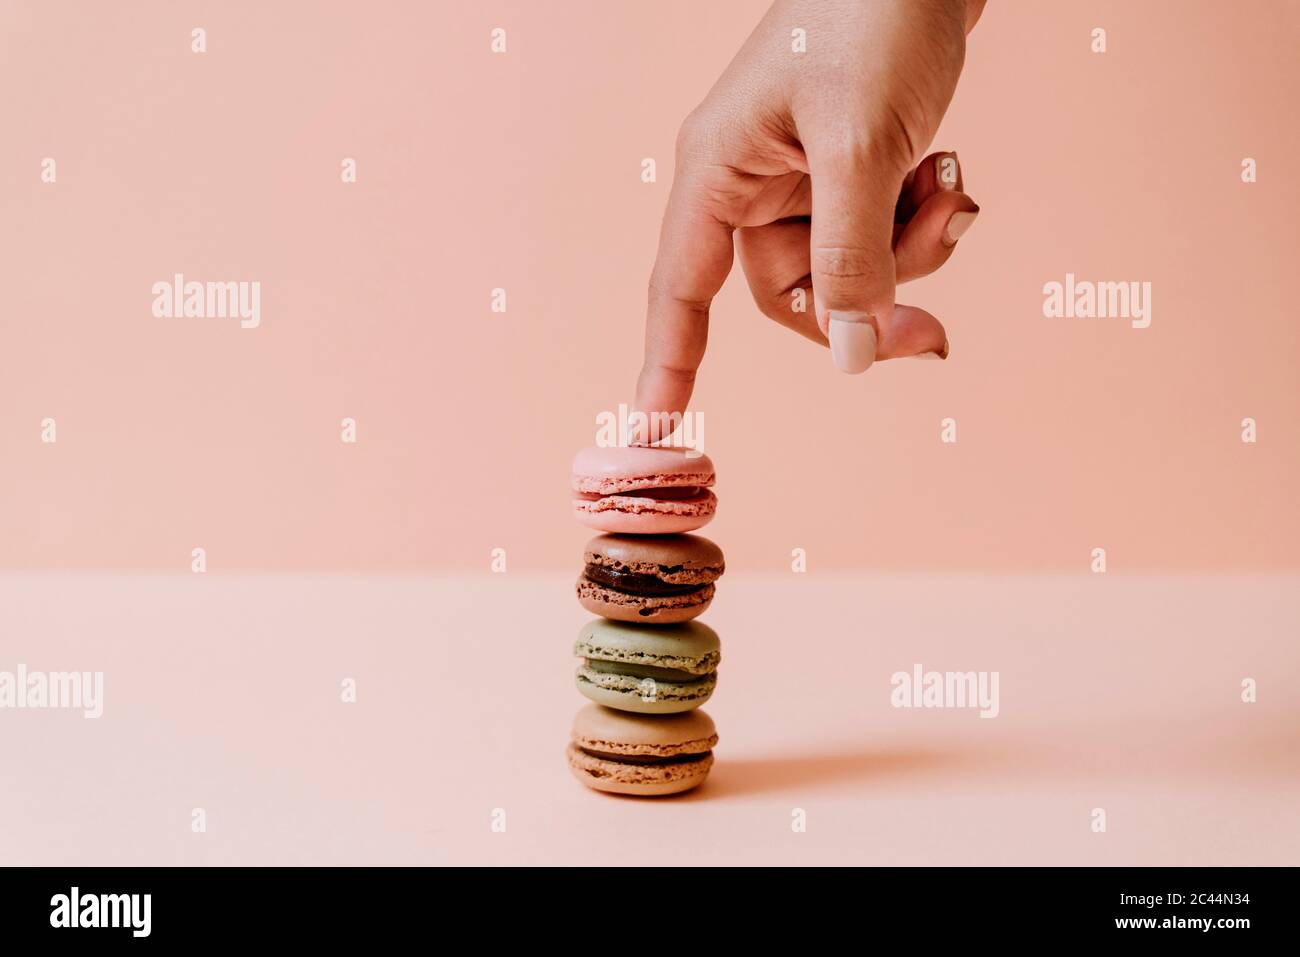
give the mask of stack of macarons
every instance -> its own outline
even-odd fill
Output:
[[[692,450],[650,447],[591,447],[578,453],[572,466],[573,511],[579,522],[602,533],[587,543],[575,592],[582,607],[599,616],[582,627],[574,651],[582,660],[576,676],[578,690],[594,702],[576,715],[567,755],[573,774],[587,786],[604,791],[649,796],[678,793],[699,785],[710,771],[717,736],[711,719],[697,708],[713,694],[721,649],[717,633],[696,619],[709,605],[724,567],[723,553],[712,541],[689,533],[709,522],[716,508],[714,467],[708,457]]]

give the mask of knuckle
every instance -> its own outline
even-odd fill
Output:
[[[860,128],[841,123],[829,125],[819,135],[819,140],[815,145],[820,165],[841,172],[851,172],[864,165],[870,148],[863,132]]]
[[[697,371],[688,367],[660,362],[646,368],[655,374],[676,384],[687,386],[693,386],[697,378]]]
[[[909,170],[920,160],[921,148],[920,138],[914,131],[923,125],[910,118],[904,109],[891,105],[886,112],[886,116],[875,138],[874,147],[879,150],[894,167],[903,171]]]
[[[817,148],[822,165],[850,178],[876,174],[883,170],[900,177],[910,170],[919,158],[919,136],[913,132],[917,124],[906,115],[906,111],[890,103],[874,107],[873,114],[865,123],[853,124],[842,122],[829,125],[821,134]]]
[[[754,290],[753,295],[754,302],[761,314],[769,318],[777,320],[782,319],[787,310],[784,302],[780,296],[767,290]]]
[[[670,307],[688,312],[696,319],[707,319],[712,301],[683,295],[674,289],[667,278],[657,268],[652,274],[647,290],[647,301],[652,310],[657,310]]]
[[[874,273],[872,252],[862,247],[838,245],[818,245],[812,251],[812,260],[813,272],[817,275],[834,279],[858,279],[870,276]]]
[[[794,284],[789,284],[770,276],[761,276],[755,281],[751,278],[750,291],[756,306],[763,315],[784,325],[791,326],[797,324],[799,315],[812,315],[811,298],[811,276],[806,276]]]
[[[683,121],[678,130],[675,145],[676,154],[679,158],[698,154],[704,151],[711,139],[714,125],[705,103],[701,104],[691,111]]]
[[[814,341],[825,341],[818,331],[812,306],[811,290],[804,289],[800,308],[796,306],[792,296],[793,290],[788,293],[778,293],[765,297],[755,294],[754,299],[760,313],[766,318],[785,328],[792,330]]]

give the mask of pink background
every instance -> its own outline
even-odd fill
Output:
[[[745,38],[766,2],[318,4],[158,2],[123,4],[28,2],[0,5],[0,215],[0,669],[104,671],[104,714],[0,710],[0,863],[876,863],[1295,864],[1300,853],[1300,658],[1298,329],[1295,312],[1297,11],[1293,4],[992,2],[971,40],[965,76],[934,149],[957,149],[981,216],[944,270],[901,291],[945,320],[953,347],[948,363],[886,363],[855,379],[834,372],[827,354],[759,316],[737,274],[719,297],[698,396],[722,507],[707,533],[726,549],[729,570],[705,619],[723,635],[717,767],[701,791],[660,803],[607,798],[572,782],[561,756],[575,710],[570,643],[586,616],[571,595],[584,534],[568,517],[568,459],[592,439],[595,414],[630,399],[640,359],[644,291],[671,173],[674,132]],[[999,671],[1001,715],[891,709],[889,675],[918,663],[931,670]],[[152,318],[150,286],[178,272],[197,280],[261,281],[263,324]],[[1070,272],[1082,279],[1153,282],[1153,324],[1043,318],[1041,288]],[[1109,575],[1089,573],[1091,548],[1107,548]],[[193,547],[207,549],[209,575],[189,574]],[[488,574],[491,548],[507,549],[508,573]],[[360,442],[339,442],[342,417],[358,419]],[[508,54],[488,52],[494,26],[508,29]],[[1092,27],[1108,29],[1109,52],[1089,52]],[[190,53],[192,27],[208,29],[208,53]],[[658,183],[639,182],[641,158],[658,160]],[[1239,441],[1244,416],[1259,421],[1258,444]],[[1240,182],[1243,157],[1259,161],[1259,183]],[[958,443],[939,442],[942,418],[958,420]],[[342,158],[357,159],[359,182],[339,182]],[[58,420],[58,444],[40,443],[44,417]],[[58,183],[40,183],[42,158],[57,160]],[[508,289],[508,313],[488,310],[496,286]],[[792,808],[808,811],[808,833],[790,832]],[[808,573],[790,573],[794,547],[807,549]],[[340,703],[343,679],[358,681],[358,703]],[[208,832],[190,831],[193,807],[208,811]],[[496,807],[508,812],[507,834],[489,830]],[[1239,699],[1246,677],[1259,682],[1256,704]],[[1108,811],[1106,834],[1089,830],[1096,807]]]
[[[0,568],[187,570],[192,547],[206,547],[211,570],[486,569],[491,547],[506,547],[513,568],[569,569],[578,546],[564,503],[569,456],[593,438],[595,414],[630,399],[640,360],[644,291],[671,173],[674,132],[747,35],[765,2],[434,4],[9,3],[0,10],[0,81],[21,93],[0,102],[5,307],[0,336]],[[1042,3],[998,1],[973,33],[963,80],[934,148],[957,148],[982,215],[945,269],[901,292],[946,320],[953,349],[948,363],[886,363],[858,379],[835,374],[827,354],[758,315],[738,274],[720,296],[696,401],[720,475],[721,513],[711,529],[735,568],[782,571],[797,546],[821,569],[1081,569],[1094,546],[1107,547],[1112,569],[1275,569],[1297,566],[1300,407],[1295,386],[1300,334],[1291,294],[1298,203],[1294,4]],[[178,271],[193,279],[261,281],[263,324],[152,318],[150,285]],[[1042,317],[1042,285],[1071,271],[1082,279],[1153,282],[1153,324]],[[339,441],[342,417],[358,419],[359,443]],[[489,52],[492,27],[508,29],[508,53]],[[1090,53],[1089,31],[1108,29],[1108,53]],[[208,29],[208,53],[190,53],[192,27]],[[940,444],[942,418],[958,420],[958,444]],[[40,443],[40,421],[57,419],[58,445]],[[1258,444],[1239,441],[1244,416],[1259,421]],[[658,183],[639,181],[641,158],[658,160]],[[42,158],[58,160],[58,183],[39,182]],[[341,158],[357,159],[359,182],[340,182]],[[508,313],[489,311],[492,288],[507,288]],[[1259,161],[1259,182],[1240,182],[1245,156]]]
[[[1300,859],[1299,577],[1151,578],[1135,576],[915,577],[727,574],[705,618],[723,638],[718,690],[705,707],[719,728],[715,768],[699,791],[653,802],[598,794],[573,781],[562,755],[573,716],[586,701],[574,689],[570,646],[587,615],[572,598],[572,576],[512,574],[466,578],[12,576],[0,579],[0,636],[22,636],[0,654],[0,667],[102,669],[105,715],[96,721],[68,711],[0,711],[0,864],[870,864],[1295,865]],[[998,670],[1000,716],[982,720],[975,711],[891,708],[890,675],[919,663],[927,670]],[[1240,680],[1258,681],[1258,702],[1241,703]],[[344,677],[356,680],[356,704],[339,702]],[[207,812],[207,832],[190,829],[195,807]],[[807,831],[790,830],[795,808],[806,811]],[[506,833],[490,829],[496,808],[506,811]],[[1106,811],[1106,832],[1091,830],[1096,808]]]

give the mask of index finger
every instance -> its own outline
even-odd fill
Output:
[[[680,170],[675,177],[662,226],[656,260],[649,287],[644,362],[638,380],[635,408],[647,415],[651,434],[641,437],[652,443],[666,437],[673,430],[661,428],[667,417],[684,412],[692,393],[696,375],[706,350],[710,304],[729,273],[733,258],[733,228],[708,210],[708,195],[701,171],[690,167]]]

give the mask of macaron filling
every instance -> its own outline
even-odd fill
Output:
[[[668,681],[680,684],[686,684],[706,679],[713,675],[692,674],[683,670],[623,662],[616,662],[590,658],[583,658],[586,668],[597,673],[624,676],[640,679],[648,678],[658,681]]]
[[[577,491],[577,497],[590,501],[613,496],[634,498],[638,497],[668,500],[681,500],[695,498],[702,494],[706,490],[699,486],[654,486],[602,494],[598,492],[584,491]]]
[[[640,754],[622,754],[598,751],[576,745],[581,752],[595,759],[625,764],[646,765],[659,765],[686,764],[701,761],[712,756],[712,751],[666,755]]]
[[[615,707],[627,706],[634,711],[678,710],[694,707],[708,699],[712,695],[717,683],[716,672],[703,675],[690,675],[687,681],[632,673],[647,666],[611,667],[609,663],[587,658],[578,668],[575,677],[579,691],[596,701]]]
[[[706,509],[711,512],[716,506],[716,497],[710,489],[699,487],[657,487],[648,489],[606,494],[580,492],[575,495],[574,505],[587,511],[596,512],[613,510],[634,513],[649,512],[676,512]]]
[[[641,597],[668,597],[690,594],[699,590],[704,586],[698,583],[690,584],[677,584],[666,581],[658,575],[631,572],[626,569],[592,563],[585,566],[584,575],[589,581],[625,594]],[[663,575],[680,574],[681,566],[661,567]]]
[[[566,750],[572,772],[584,784],[596,790],[643,796],[660,796],[678,793],[692,789],[704,781],[715,761],[711,751],[674,758],[665,757],[647,762],[629,760],[626,754],[609,754],[585,750],[576,743],[570,743]]]

